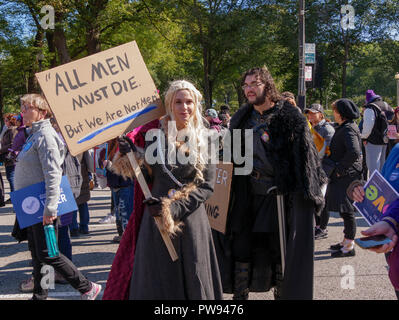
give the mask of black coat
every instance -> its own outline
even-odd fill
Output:
[[[332,168],[329,182],[326,194],[326,206],[329,211],[349,212],[353,212],[354,208],[351,203],[346,194],[346,190],[352,181],[361,179],[362,173],[362,144],[360,136],[360,132],[356,124],[352,121],[347,121],[337,127],[331,142],[330,147],[331,155],[323,161],[324,164],[328,163]]]
[[[265,144],[266,153],[275,171],[274,182],[280,193],[284,194],[287,219],[287,248],[285,276],[282,288],[282,299],[312,299],[313,293],[313,259],[314,251],[313,228],[314,211],[324,205],[324,199],[320,187],[328,181],[321,167],[315,146],[305,117],[288,102],[280,101],[272,115],[267,122],[267,132],[270,138],[270,143]],[[214,232],[214,237],[217,248],[224,290],[226,292],[232,292],[233,270],[232,243],[233,233],[239,233],[248,221],[246,213],[251,202],[249,176],[233,176],[232,189],[232,194],[227,225],[226,235]],[[274,284],[272,268],[271,264],[263,250],[257,250],[253,252],[250,291],[268,291]],[[243,128],[253,109],[253,105],[245,104],[233,116],[230,123],[230,130]]]

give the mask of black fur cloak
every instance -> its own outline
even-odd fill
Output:
[[[274,184],[278,187],[279,193],[284,193],[287,231],[287,244],[286,269],[281,291],[281,299],[313,299],[314,219],[314,212],[324,205],[324,198],[320,187],[328,181],[321,166],[313,140],[305,117],[293,106],[285,101],[281,101],[276,104],[276,109],[267,122],[267,132],[271,142],[264,145],[269,160],[273,166],[275,174]],[[226,235],[214,231],[214,240],[218,253],[218,257],[222,278],[224,292],[231,293],[233,289],[234,264],[231,247],[233,232],[240,232],[249,221],[245,213],[248,212],[251,199],[249,176],[240,176],[233,176],[231,201],[229,209]],[[275,284],[275,272],[265,250],[255,247],[252,253],[253,261],[250,276],[250,291],[259,292],[269,291]],[[253,110],[253,105],[245,104],[234,114],[230,122],[230,129],[242,129]]]

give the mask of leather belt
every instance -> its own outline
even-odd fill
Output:
[[[261,180],[272,181],[273,179],[274,178],[265,175],[258,171],[254,169],[253,169],[252,173],[249,175],[256,180]]]

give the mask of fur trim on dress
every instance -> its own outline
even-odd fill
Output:
[[[162,222],[161,226],[162,230],[166,231],[170,236],[176,236],[178,232],[181,232],[184,224],[183,222],[178,220],[179,219],[174,220],[174,215],[171,209],[172,205],[175,201],[187,200],[191,192],[198,188],[194,183],[189,183],[189,184],[180,189],[175,192],[171,198],[167,197],[161,197],[161,203],[162,209],[161,214]]]
[[[198,187],[193,183],[191,183],[176,191],[171,198],[167,197],[161,197],[161,204],[162,207],[161,212],[161,229],[167,233],[172,236],[176,236],[178,232],[181,232],[184,224],[183,222],[176,219],[174,219],[174,215],[171,209],[172,205],[175,201],[183,200],[187,200],[191,192],[195,190]]]
[[[198,186],[194,183],[189,183],[181,188],[180,190],[177,189],[175,193],[170,197],[161,197],[161,215],[158,220],[161,230],[167,232],[171,236],[176,236],[178,232],[182,232],[183,223],[177,219],[175,221],[174,215],[171,209],[172,205],[175,201],[183,200],[187,200],[191,192],[195,190]],[[133,169],[127,156],[126,155],[122,155],[118,152],[115,157],[115,159],[112,163],[111,170],[116,174],[121,176],[126,179],[128,178],[135,179]],[[140,157],[141,154],[135,153],[139,165],[144,165],[144,157]]]

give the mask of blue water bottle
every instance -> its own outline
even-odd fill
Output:
[[[58,247],[54,226],[51,224],[44,226],[44,228],[46,243],[48,251],[48,255],[50,258],[59,256],[59,252]]]

